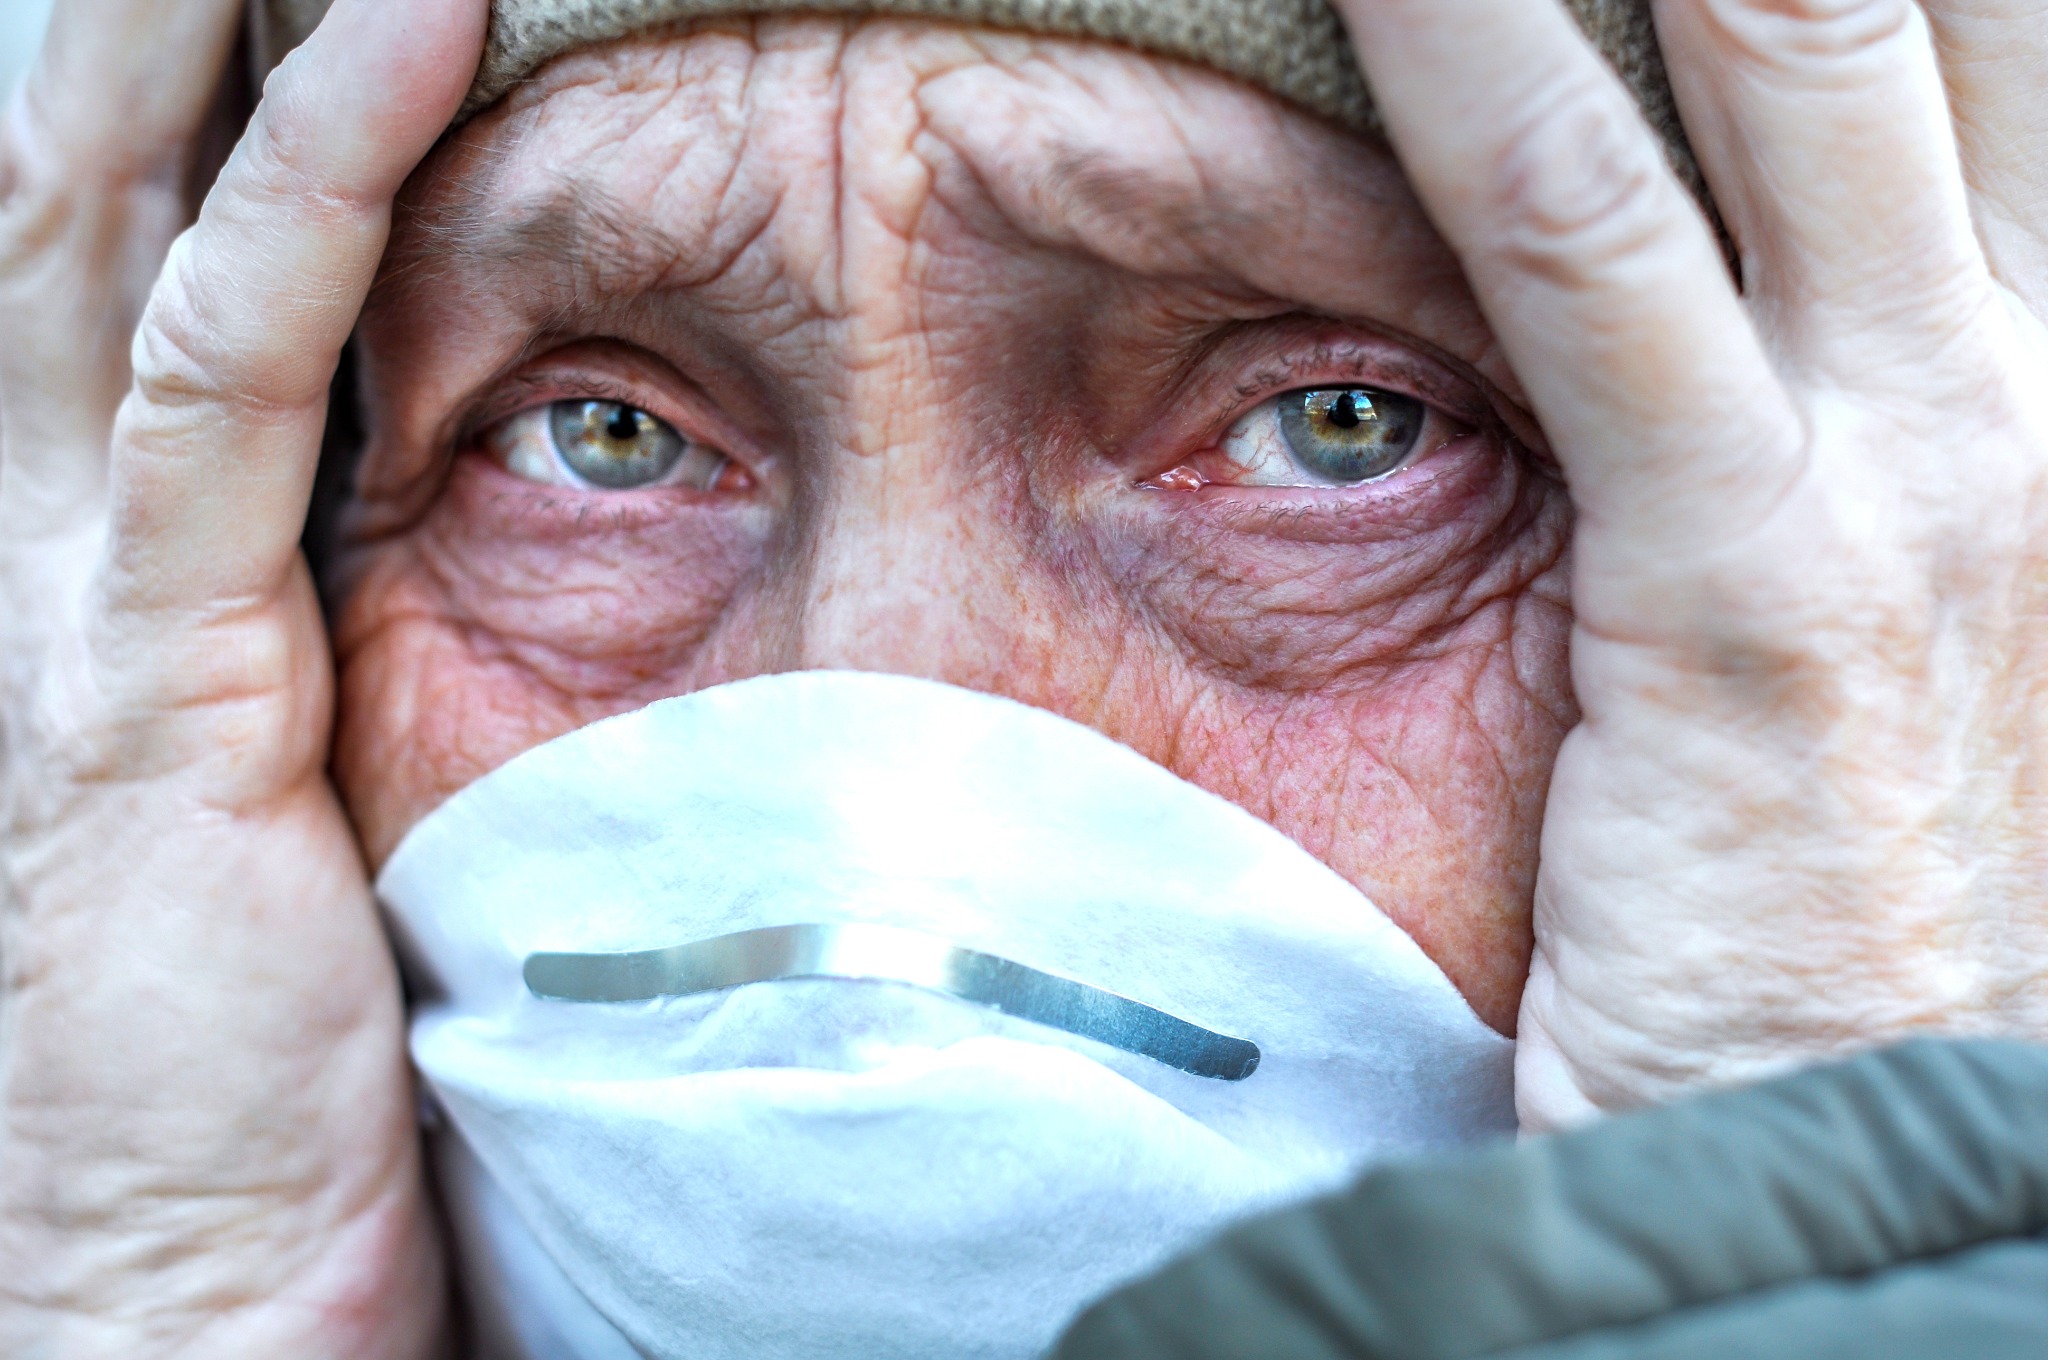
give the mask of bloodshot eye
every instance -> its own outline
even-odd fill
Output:
[[[483,431],[479,441],[512,474],[540,483],[606,491],[626,491],[661,486],[709,490],[743,490],[751,482],[742,469],[716,450],[690,439],[647,411],[612,400],[583,399],[560,401],[518,413]]]
[[[1287,450],[1297,467],[1326,484],[1354,485],[1382,478],[1404,467],[1421,442],[1429,409],[1417,399],[1382,390],[1358,387],[1313,389],[1285,394],[1277,399],[1278,420]]]
[[[1140,485],[1157,490],[1190,491],[1209,486],[1321,489],[1359,487],[1384,479],[1418,462],[1470,430],[1420,400],[1395,392],[1363,386],[1335,386],[1295,390],[1265,401],[1238,419],[1215,446]]]

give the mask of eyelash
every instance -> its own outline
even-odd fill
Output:
[[[1465,383],[1443,377],[1430,365],[1404,355],[1391,355],[1358,345],[1337,343],[1313,347],[1257,370],[1233,392],[1231,424],[1259,405],[1290,392],[1318,389],[1367,388],[1394,393],[1418,401],[1458,423],[1476,426],[1488,423],[1492,415],[1487,403]]]
[[[1499,424],[1490,404],[1463,382],[1440,375],[1425,361],[1363,345],[1338,342],[1307,347],[1254,371],[1232,392],[1230,420],[1164,471],[1137,480],[1136,485],[1150,489],[1186,491],[1203,487],[1350,490],[1374,484],[1425,461],[1475,429]],[[1307,480],[1267,480],[1276,446],[1284,457],[1292,445],[1279,437],[1278,403],[1306,392],[1350,390],[1382,393],[1421,404],[1424,424],[1411,454],[1384,472],[1353,482],[1319,480],[1306,471]],[[572,380],[549,374],[515,376],[495,393],[482,414],[470,417],[462,442],[507,467],[503,452],[490,447],[489,436],[518,420],[537,419],[559,402],[600,401],[645,412],[675,431],[692,450],[706,450],[738,474],[732,481],[753,485],[750,473],[722,450],[693,436],[683,422],[664,416],[663,407],[637,388],[599,374],[577,373]],[[1246,429],[1264,418],[1262,467],[1232,459],[1229,442],[1257,434]],[[604,491],[567,468],[545,424],[539,431],[562,475],[545,480],[579,490]],[[665,478],[648,486],[676,485],[676,479]],[[1174,441],[1184,450],[1194,441]],[[1299,470],[1302,459],[1287,457]]]
[[[1144,489],[1186,492],[1207,487],[1350,491],[1375,484],[1422,463],[1479,429],[1499,426],[1499,418],[1488,401],[1468,383],[1442,373],[1427,361],[1401,351],[1340,341],[1304,347],[1251,373],[1233,392],[1227,420],[1173,441],[1178,451],[1171,466],[1136,480]],[[1282,456],[1301,470],[1301,459],[1287,456],[1291,445],[1279,439],[1280,403],[1310,392],[1375,392],[1420,405],[1423,422],[1411,454],[1384,472],[1355,482],[1332,482],[1304,471],[1302,479],[1266,480],[1271,470],[1232,458],[1232,438],[1254,438],[1261,432],[1247,427],[1266,424],[1263,462],[1270,466],[1277,442]]]
[[[666,413],[662,404],[651,400],[649,393],[603,375],[578,373],[571,379],[549,374],[520,374],[508,380],[462,422],[459,445],[475,446],[489,430],[509,420],[560,401],[605,401],[646,411],[682,432],[684,425]]]
[[[753,473],[718,444],[695,435],[691,423],[676,417],[658,396],[600,373],[582,372],[570,376],[556,373],[518,374],[491,393],[490,400],[463,422],[457,447],[473,450],[527,481],[597,494],[615,494],[623,490],[686,489],[699,492],[726,493],[750,491],[757,485]],[[685,451],[665,476],[629,487],[609,487],[593,483],[572,467],[550,424],[554,410],[565,403],[599,402],[646,414],[682,441]]]
[[[616,492],[684,488],[699,492],[742,492],[752,488],[752,478],[731,459],[706,443],[694,440],[640,408],[621,403],[567,400],[527,408],[486,427],[477,441],[504,469],[531,482],[594,492]],[[665,462],[653,469],[634,467],[633,457],[645,458],[644,448],[623,457],[600,448],[588,473],[575,466],[571,450],[563,447],[557,422],[561,407],[599,407],[598,416],[615,413],[645,416],[662,428],[655,433],[669,436]],[[592,480],[600,467],[619,475],[617,480]],[[586,417],[585,433],[592,432]]]

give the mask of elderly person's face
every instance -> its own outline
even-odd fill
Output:
[[[370,440],[358,475],[357,545],[341,561],[339,778],[376,860],[443,797],[523,750],[598,718],[739,677],[813,667],[898,672],[1012,697],[1084,722],[1271,822],[1365,891],[1416,937],[1493,1024],[1509,1028],[1527,963],[1528,907],[1546,775],[1571,711],[1565,668],[1567,506],[1460,273],[1386,154],[1225,78],[1113,48],[902,23],[806,19],[720,24],[568,57],[446,145],[412,187],[361,337]]]

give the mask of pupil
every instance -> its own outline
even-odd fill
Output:
[[[630,408],[614,407],[614,412],[605,427],[605,432],[611,439],[623,442],[636,438],[639,433],[639,424],[638,413]]]
[[[1417,448],[1426,426],[1428,408],[1418,400],[1391,391],[1360,387],[1309,389],[1290,394],[1280,402],[1279,413],[1283,437],[1296,464],[1320,483],[1353,486],[1397,471]]]

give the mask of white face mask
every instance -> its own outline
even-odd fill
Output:
[[[1511,1131],[1511,1044],[1481,1023],[1435,965],[1357,891],[1273,828],[1082,726],[1008,701],[902,677],[803,672],[720,687],[599,724],[528,753],[459,794],[413,829],[379,879],[417,988],[413,1053],[450,1125],[441,1160],[466,1278],[492,1353],[559,1360],[636,1356],[805,1360],[1035,1356],[1086,1303],[1247,1213],[1338,1184],[1371,1158]]]

